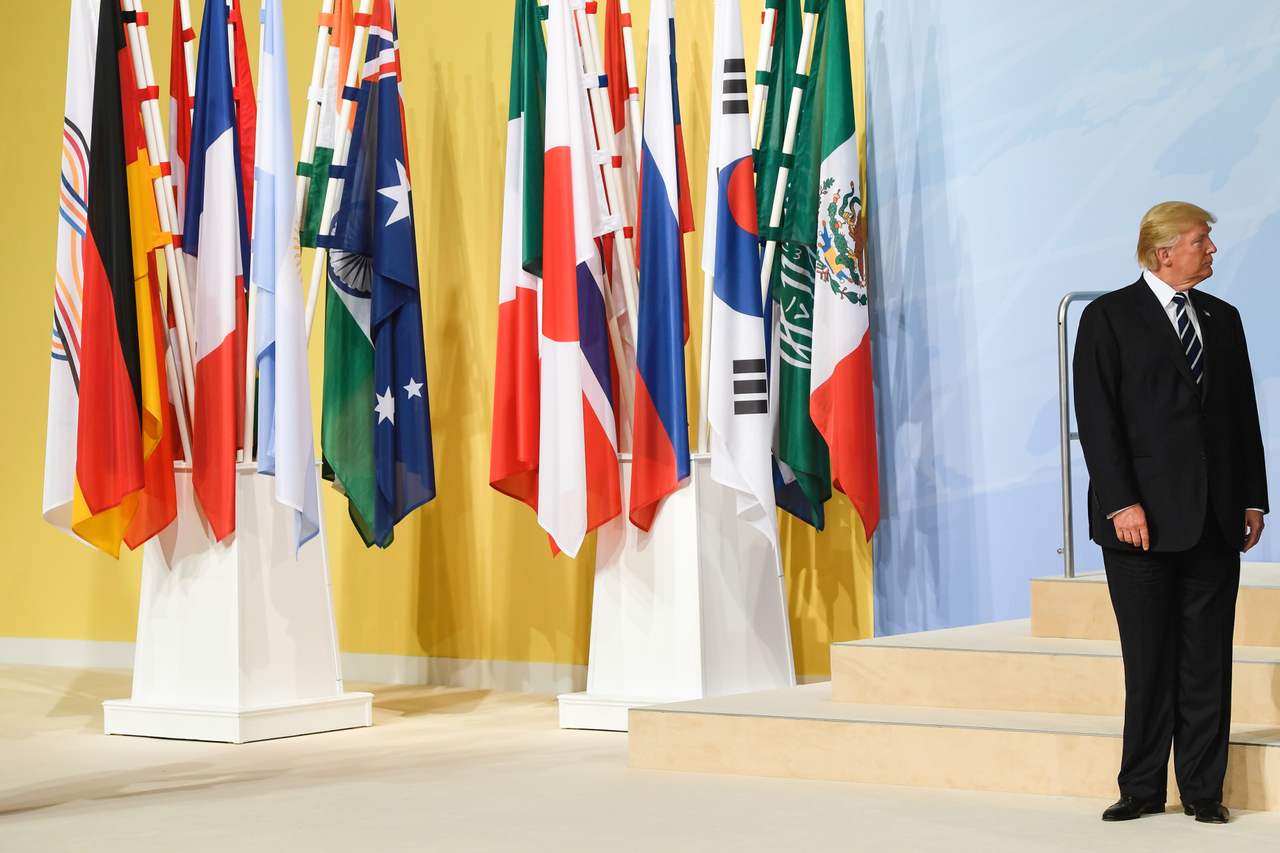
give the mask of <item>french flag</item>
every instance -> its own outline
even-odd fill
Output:
[[[679,129],[671,0],[655,0],[651,6],[647,66],[647,95],[644,112],[639,211],[639,239],[638,260],[641,284],[638,311],[637,371],[630,520],[642,530],[649,531],[661,499],[677,489],[690,472],[684,351],[687,330],[687,300],[684,283],[682,209],[689,206]]]
[[[620,513],[621,503],[610,359],[599,236],[606,231],[604,194],[593,152],[594,140],[582,71],[583,63],[568,0],[551,0],[547,24],[547,78],[544,176],[543,271],[541,334],[540,450],[537,506],[540,525],[548,532],[555,548],[575,557],[587,533]]]
[[[243,363],[237,360],[237,303],[241,295],[247,223],[244,193],[239,177],[241,158],[236,124],[227,35],[228,11],[225,2],[209,2],[205,6],[200,45],[187,187],[184,242],[195,312],[195,404],[192,433],[193,487],[217,540],[221,541],[235,531],[235,469],[238,437],[237,406],[244,376]]]

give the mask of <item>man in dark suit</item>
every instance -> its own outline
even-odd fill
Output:
[[[1073,363],[1078,430],[1090,477],[1089,536],[1102,547],[1109,590],[1118,623],[1124,662],[1126,694],[1119,801],[1104,812],[1103,820],[1126,820],[1164,810],[1170,745],[1184,810],[1201,822],[1225,823],[1229,815],[1221,803],[1227,761],[1230,719],[1232,645],[1241,553],[1258,542],[1268,504],[1263,448],[1252,375],[1239,311],[1224,301],[1193,288],[1212,274],[1211,214],[1194,205],[1173,201],[1153,207],[1142,219],[1137,258],[1146,269],[1136,283],[1096,299],[1082,313]]]

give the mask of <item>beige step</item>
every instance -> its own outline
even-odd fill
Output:
[[[1082,574],[1072,579],[1056,576],[1033,579],[1031,583],[1031,608],[1032,632],[1035,636],[1080,639],[1118,640],[1118,632],[1103,572]],[[1280,647],[1280,575],[1280,563],[1244,562],[1241,571],[1241,586],[1237,604],[1235,641],[1236,646],[1265,646]]]
[[[635,709],[630,712],[630,766],[644,768],[1103,798],[1115,797],[1121,746],[1119,717],[851,704],[830,701],[830,684],[823,684]],[[1224,797],[1229,808],[1280,810],[1280,731],[1273,727],[1235,725]],[[1170,776],[1170,803],[1179,800]]]
[[[1124,675],[1118,640],[1085,640],[1033,637],[1031,620],[1020,620],[833,644],[831,648],[832,694],[835,702],[1116,716],[1123,715]],[[1245,646],[1235,648],[1233,672],[1233,720],[1243,723],[1280,726],[1280,648]]]

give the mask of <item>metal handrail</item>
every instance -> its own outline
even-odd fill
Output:
[[[1070,389],[1069,364],[1067,356],[1067,310],[1071,303],[1078,301],[1089,301],[1103,295],[1108,291],[1077,291],[1066,294],[1059,304],[1057,318],[1060,416],[1060,442],[1062,477],[1063,533],[1064,543],[1059,552],[1064,558],[1064,577],[1074,578],[1074,553],[1072,500],[1071,455],[1070,440],[1078,440],[1078,433],[1070,432]]]

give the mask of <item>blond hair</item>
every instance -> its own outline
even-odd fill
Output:
[[[1148,270],[1155,270],[1159,266],[1156,256],[1156,249],[1171,248],[1176,245],[1181,235],[1191,226],[1202,223],[1208,225],[1218,221],[1214,215],[1193,203],[1172,201],[1154,205],[1144,216],[1141,222],[1136,257],[1139,263]]]

